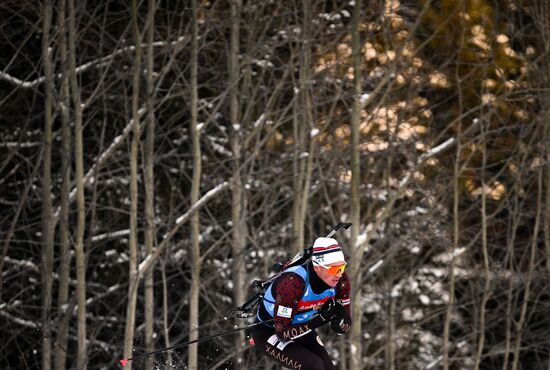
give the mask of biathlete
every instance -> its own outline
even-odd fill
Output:
[[[336,369],[315,329],[329,323],[333,331],[339,335],[345,334],[351,326],[350,301],[350,281],[348,275],[344,272],[346,264],[343,252],[334,238],[317,238],[314,244],[311,260],[302,265],[288,268],[268,286],[263,300],[258,309],[257,320],[264,323],[253,328],[251,334],[255,345],[262,353],[285,367],[292,369],[311,370]]]

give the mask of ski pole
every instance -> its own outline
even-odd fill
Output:
[[[170,351],[179,348],[185,347],[191,344],[198,343],[217,337],[229,334],[235,332],[251,328],[259,325],[273,321],[273,319],[259,322],[242,327],[236,328],[223,332],[211,335],[194,340],[178,344],[173,346],[150,352],[142,354],[129,358],[119,360],[119,361],[123,368],[129,361],[133,361],[138,359],[155,355],[161,353]]]

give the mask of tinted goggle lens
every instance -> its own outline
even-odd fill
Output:
[[[346,265],[344,264],[336,266],[329,266],[325,267],[325,268],[329,274],[333,275],[337,275],[339,273],[343,273],[345,269]]]

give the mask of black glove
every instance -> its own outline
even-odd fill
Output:
[[[323,305],[320,310],[320,315],[322,319],[326,322],[330,321],[336,318],[339,319],[345,315],[345,311],[342,305],[333,298],[328,299]]]
[[[340,318],[334,317],[331,321],[331,327],[333,331],[339,335],[345,334],[349,329],[351,325],[351,321],[348,317],[344,316]]]
[[[315,316],[312,320],[307,323],[310,329],[315,329],[320,327],[328,323],[332,320],[338,320],[345,316],[345,311],[342,305],[338,302],[333,299],[335,298],[331,298],[325,302],[319,310],[319,314]]]

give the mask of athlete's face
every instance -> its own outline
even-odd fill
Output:
[[[319,266],[314,265],[314,270],[319,277],[329,286],[334,288],[337,284],[343,273],[342,269],[341,269],[335,274],[331,274],[325,267]],[[340,263],[334,263],[327,266],[327,267],[334,266],[338,266],[342,265],[341,261]]]

